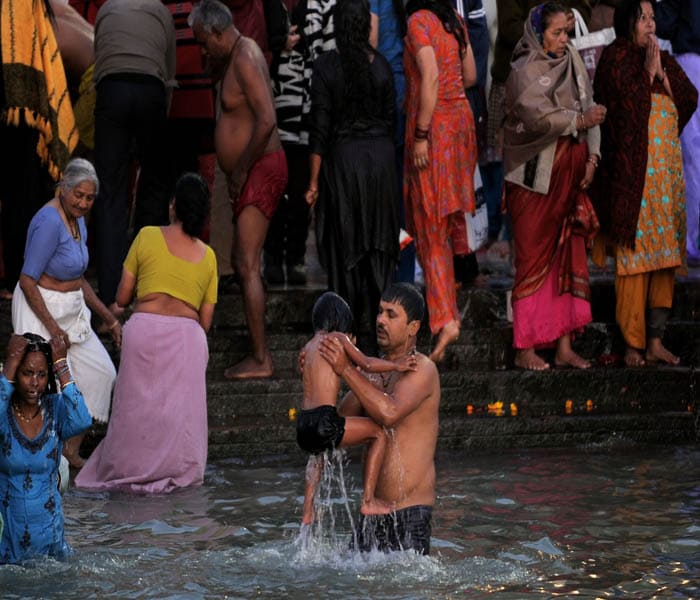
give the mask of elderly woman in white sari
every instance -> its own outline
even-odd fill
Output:
[[[29,225],[23,268],[13,297],[12,310],[13,330],[19,333],[31,332],[46,338],[62,338],[68,347],[67,360],[93,419],[100,422],[108,421],[112,389],[116,376],[115,368],[108,353],[91,327],[91,309],[105,324],[118,347],[121,342],[121,324],[100,300],[84,276],[88,263],[86,216],[92,207],[99,185],[95,169],[89,161],[75,158],[67,165],[54,197],[37,212]],[[69,439],[64,446],[64,454],[74,468],[80,468],[85,463],[78,453],[83,435]]]

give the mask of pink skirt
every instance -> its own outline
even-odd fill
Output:
[[[95,490],[109,490],[116,489],[140,493],[167,493],[179,488],[202,483],[207,455],[207,415],[205,374],[208,360],[207,337],[197,321],[187,318],[135,312],[124,326],[120,366],[115,386],[111,417],[106,435],[75,479],[76,487]]]
[[[532,295],[513,301],[513,346],[517,349],[523,349],[543,347],[550,345],[563,335],[572,333],[582,328],[592,320],[590,303],[569,293],[559,295],[559,268],[561,253],[559,252],[542,287]],[[575,243],[584,243],[582,238],[576,238]]]

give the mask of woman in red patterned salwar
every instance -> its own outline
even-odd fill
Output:
[[[439,338],[429,358],[437,362],[443,360],[446,347],[457,339],[460,329],[460,318],[457,306],[451,234],[457,218],[464,219],[464,212],[474,210],[473,176],[477,155],[474,119],[464,91],[476,82],[476,68],[465,25],[448,0],[410,0],[406,8],[409,16],[404,59],[407,83],[406,109],[407,115],[404,188],[408,230],[415,237],[418,256],[424,273],[430,328]]]

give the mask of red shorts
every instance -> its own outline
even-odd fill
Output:
[[[275,213],[278,203],[286,188],[288,172],[284,150],[279,150],[264,155],[256,161],[248,173],[248,177],[234,206],[234,222],[237,221],[244,208],[251,205],[257,207],[269,221]]]

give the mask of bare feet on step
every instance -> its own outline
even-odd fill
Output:
[[[395,510],[395,503],[391,503],[380,500],[376,498],[364,500],[360,509],[361,513],[366,516],[373,515],[383,515],[391,513]]]
[[[571,367],[579,369],[587,369],[591,367],[591,362],[586,360],[572,350],[565,351],[567,352],[557,351],[555,356],[554,363],[556,367],[561,368]]]
[[[460,331],[460,322],[453,320],[443,326],[443,327],[438,335],[438,339],[435,347],[429,357],[433,362],[438,363],[444,359],[445,351],[448,345],[454,342],[458,339]]]
[[[248,356],[238,363],[228,368],[224,372],[224,378],[231,380],[239,380],[255,378],[268,378],[272,376],[273,372],[273,366],[271,357],[268,353],[262,362],[257,360],[252,356]]]
[[[627,347],[624,358],[624,362],[627,367],[640,367],[646,365],[645,360],[640,351],[630,347]]]
[[[549,369],[550,365],[539,356],[536,353],[532,347],[528,349],[522,349],[516,350],[516,353],[514,361],[516,367],[523,369],[537,371],[541,371]]]
[[[664,363],[674,366],[680,364],[680,358],[676,356],[663,346],[660,338],[650,338],[648,344],[646,352],[646,360],[648,364],[659,363]]]

